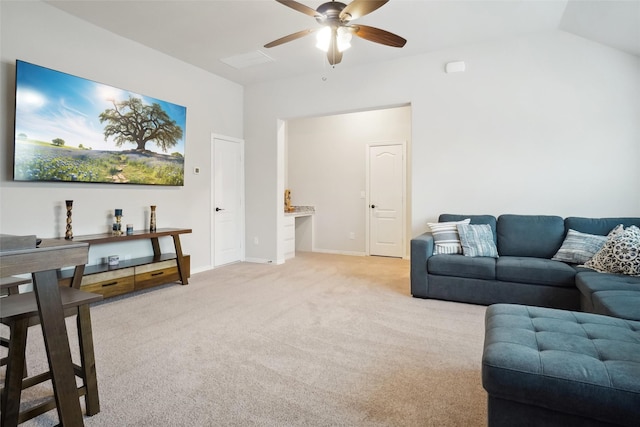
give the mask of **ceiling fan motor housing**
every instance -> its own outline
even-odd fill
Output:
[[[339,18],[342,11],[347,5],[341,2],[332,1],[324,3],[317,8],[318,15],[316,17],[317,22],[324,25],[340,26],[343,20]],[[349,14],[344,18],[350,18]],[[346,19],[343,21],[348,21],[350,19]]]

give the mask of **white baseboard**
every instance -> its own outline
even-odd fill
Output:
[[[357,256],[366,256],[366,252],[352,251],[346,251],[330,250],[314,248],[313,251],[314,252],[330,254],[344,255]]]
[[[280,262],[278,262],[274,263],[273,260],[258,258],[247,257],[244,261],[247,262],[252,263],[271,264],[280,264]]]

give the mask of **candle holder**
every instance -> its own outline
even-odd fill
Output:
[[[73,200],[67,200],[65,201],[66,207],[66,224],[65,239],[68,240],[72,240],[73,238],[72,225],[72,212]]]
[[[150,217],[150,222],[149,231],[152,232],[156,232],[156,205],[152,205],[150,206],[151,210]]]

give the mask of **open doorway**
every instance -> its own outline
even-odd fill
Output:
[[[404,106],[317,117],[290,119],[286,122],[283,147],[284,155],[282,183],[282,190],[291,189],[292,205],[313,206],[315,210],[313,225],[313,251],[353,255],[368,255],[370,232],[368,216],[370,210],[368,179],[368,147],[382,143],[403,142],[405,151],[404,190],[402,196],[406,209],[401,213],[403,224],[410,224],[410,191],[411,105]],[[401,254],[405,258],[408,253],[407,243],[409,239],[405,234]],[[406,235],[406,225],[402,230]]]

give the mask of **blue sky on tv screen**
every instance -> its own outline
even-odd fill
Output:
[[[95,150],[127,150],[137,148],[135,143],[126,143],[117,148],[112,136],[105,142],[104,127],[107,123],[100,123],[99,114],[113,107],[110,98],[118,102],[133,97],[140,98],[144,104],[151,105],[156,102],[183,131],[183,136],[174,147],[170,148],[166,154],[178,152],[184,155],[184,139],[186,135],[186,108],[178,105],[67,74],[21,61],[17,61],[16,96],[16,120],[15,137],[19,139],[20,134],[25,134],[27,139],[49,142],[57,138],[64,139],[66,147],[76,147],[80,145]],[[163,153],[151,140],[146,146],[147,150]]]

